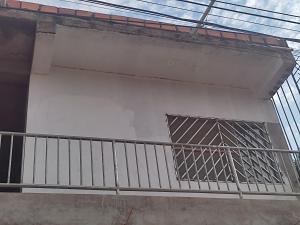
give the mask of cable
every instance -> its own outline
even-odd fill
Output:
[[[261,23],[250,21],[239,19],[234,18],[225,16],[218,15],[210,13],[209,15],[221,18],[231,19],[234,20],[263,26],[280,29],[291,31],[300,32],[300,30],[291,29],[273,25],[269,25]],[[118,9],[112,9],[108,6],[109,7],[102,6],[104,7],[93,5],[96,3],[89,3],[85,4],[80,2],[76,2],[69,0],[59,0],[65,2],[66,2],[83,5],[88,6],[94,6],[92,7],[103,9],[110,10],[123,13],[128,11],[124,9],[116,10]],[[143,0],[135,0],[138,1],[143,2],[151,4],[163,6],[167,7],[174,8],[186,11],[188,11],[196,13],[203,13],[198,11],[176,7],[163,4],[156,3]],[[135,12],[137,13],[132,12],[132,14],[139,15],[144,15],[144,13],[140,12]],[[177,19],[164,19],[164,23],[166,21],[177,21]],[[157,18],[161,18],[160,16],[148,15],[148,17]]]
[[[237,21],[253,24],[263,26],[274,28],[285,30],[297,32],[300,32],[300,30],[293,29],[289,28],[286,28],[278,26],[266,24],[261,23],[257,22],[249,21],[241,19],[233,18],[225,16],[218,15],[212,14],[210,12],[209,16],[219,17],[220,18],[231,19]]]
[[[235,3],[228,2],[217,0],[216,2],[229,5],[245,8],[255,10],[271,13],[282,15],[293,17],[300,18],[300,16],[295,15],[291,14],[284,13],[275,11],[269,10],[253,7],[243,5]]]
[[[155,15],[159,16],[178,20],[192,23],[197,24],[198,22],[197,20],[189,19],[178,17],[163,13],[156,12],[154,11],[148,10],[132,7],[121,5],[106,2],[102,1],[92,0],[79,0],[79,1],[92,3],[102,5],[109,6],[115,8],[119,8],[129,10],[129,11],[142,12],[148,15]],[[209,22],[204,22],[205,25],[207,25],[224,29],[248,33],[260,35],[267,35],[263,33],[255,32],[247,30],[236,28],[231,27],[213,23]],[[300,39],[290,38],[286,38],[270,35],[268,35],[276,38],[284,39],[288,41],[296,42],[300,43]]]
[[[94,0],[77,0],[79,1],[92,3],[102,5],[109,6],[115,8],[119,8],[129,10],[129,11],[142,12],[149,15],[155,15],[167,18],[174,19],[187,22],[193,23],[197,23],[198,21],[193,19],[189,19],[181,18],[176,16],[168,15],[170,14],[161,13],[149,10],[132,7],[116,4],[106,2],[102,1]]]
[[[180,7],[167,5],[165,4],[158,3],[150,1],[142,0],[134,0],[137,1],[147,3],[149,4],[162,6],[172,8],[181,10],[188,11],[196,13],[203,14],[204,12],[197,11],[195,10],[185,9]]]
[[[281,39],[285,39],[284,40],[293,42],[300,43],[300,39],[292,38],[287,38],[271,35],[266,34],[258,32],[251,31],[238,28],[235,28],[223,25],[222,25],[208,22],[204,22],[204,24],[209,25],[215,27],[221,28],[223,29],[236,31],[240,32],[253,34],[258,35],[265,35]]]
[[[99,6],[98,6],[93,3],[85,3],[87,4],[80,2],[75,2],[71,0],[61,0],[59,1],[65,2],[81,5],[87,6],[92,7],[90,6],[101,9],[109,10],[117,12],[120,12],[123,13],[128,11],[124,9],[111,9],[111,7]],[[134,13],[136,12],[131,12],[132,14],[142,16],[140,15],[145,15],[144,13],[140,12],[140,13],[138,12]],[[148,15],[148,17],[153,18],[161,18],[160,16]],[[174,22],[174,20],[176,21],[178,20],[172,19],[162,19],[165,21],[170,21]]]
[[[269,19],[275,20],[283,22],[291,23],[295,24],[300,25],[300,22],[293,21],[279,18],[275,17],[267,16],[253,13],[241,11],[227,8],[225,8],[213,5],[212,8],[228,11],[237,13],[242,14],[258,17]],[[208,7],[208,4],[200,3],[187,0],[173,0],[176,1],[183,2],[196,5]]]
[[[209,16],[213,16],[216,17],[229,19],[252,24],[263,26],[280,29],[287,30],[291,31],[300,32],[300,30],[290,29],[292,28],[286,28],[278,26],[265,24],[257,22],[249,21],[241,19],[234,18],[220,15],[215,15],[217,14],[210,13]],[[157,5],[165,7],[177,9],[190,12],[202,14],[204,13],[199,11],[188,9],[182,8],[180,7],[172,6],[164,4],[154,2],[143,0],[134,0],[137,1],[142,2],[154,5]]]

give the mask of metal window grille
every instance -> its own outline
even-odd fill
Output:
[[[210,145],[219,146],[226,146],[271,149],[271,143],[266,129],[263,123],[241,121],[225,120],[206,118],[189,117],[174,115],[167,115],[167,120],[172,143],[177,143],[201,145],[207,145],[206,151],[194,151],[185,147],[173,147],[174,158],[177,174],[177,178],[183,180],[194,180],[199,179],[203,181],[209,180],[224,181],[233,181],[234,178],[228,155],[225,148],[223,151],[217,151],[209,147]],[[238,177],[241,182],[247,182],[251,183],[258,182],[273,182],[280,183],[281,173],[276,160],[272,155],[265,152],[260,153],[252,151],[235,151],[232,155]]]

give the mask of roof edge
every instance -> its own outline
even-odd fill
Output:
[[[166,23],[155,21],[138,19],[136,18],[113,15],[106,14],[88,11],[78,10],[67,8],[63,8],[40,4],[15,0],[0,0],[0,4],[2,8],[9,8],[27,11],[36,12],[47,14],[51,14],[60,16],[77,17],[77,18],[92,19],[128,25],[162,30],[169,31],[185,33],[194,33],[196,27],[185,26]],[[277,38],[272,36],[264,35],[260,35],[223,31],[206,28],[197,28],[196,34],[203,36],[222,39],[226,40],[237,41],[272,47],[277,47],[285,49],[289,49],[287,43],[284,39]]]

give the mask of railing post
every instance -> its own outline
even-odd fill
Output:
[[[115,142],[113,139],[112,144],[113,157],[114,165],[114,173],[115,181],[116,193],[118,196],[119,192],[119,183],[118,170],[117,155],[115,147]]]
[[[240,184],[236,170],[234,162],[231,151],[230,147],[225,148],[227,149],[227,153],[228,155],[229,161],[232,171],[235,183],[236,183],[237,189],[239,193],[240,199],[243,199],[243,196]]]

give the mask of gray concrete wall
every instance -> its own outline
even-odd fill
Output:
[[[122,196],[69,195],[53,194],[16,194],[0,193],[0,224],[5,225],[105,225],[180,225],[184,224],[193,225],[300,225],[300,201],[248,200],[218,199],[188,198],[144,197]]]

